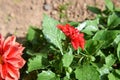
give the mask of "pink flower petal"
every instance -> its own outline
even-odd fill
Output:
[[[8,37],[5,41],[4,39],[0,34],[0,53],[1,51],[0,58],[0,80],[18,80],[20,75],[19,70],[19,69],[23,67],[25,63],[25,61],[21,56],[23,53],[22,52],[24,48],[25,47],[21,47],[23,46],[15,41],[17,39],[15,38],[17,37],[13,36]]]
[[[14,80],[18,80],[20,75],[19,72],[19,70],[13,66],[12,66],[8,64],[9,67],[7,68],[8,74],[7,78],[12,78]]]
[[[22,56],[18,56],[13,58],[7,59],[7,63],[8,63],[12,65],[17,68],[22,68],[24,66],[25,62],[25,60],[20,57]]]

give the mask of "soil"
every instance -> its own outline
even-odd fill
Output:
[[[86,19],[90,19],[94,17],[93,13],[92,13],[86,9],[88,5],[100,7],[98,8],[103,9],[105,8],[104,1],[105,0],[0,0],[0,32],[3,36],[7,36],[13,34],[17,36],[18,37],[25,37],[27,31],[30,25],[33,26],[35,26],[39,28],[41,27],[42,20],[43,18],[43,14],[47,14],[52,17],[56,19],[61,21],[61,22],[65,20],[65,18],[62,18],[60,16],[61,12],[63,16],[64,17],[70,21],[82,21]],[[120,0],[113,0],[114,4],[117,6],[119,6],[120,4]],[[67,13],[67,17],[65,16]]]

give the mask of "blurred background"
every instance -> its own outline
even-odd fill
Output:
[[[87,6],[96,6],[102,10],[105,8],[104,1],[105,0],[0,0],[0,33],[4,36],[11,34],[15,34],[18,37],[25,37],[25,36],[27,32],[28,28],[30,25],[35,26],[39,28],[41,27],[43,16],[43,14],[46,14],[62,22],[67,21],[65,20],[70,21],[81,22],[87,19],[91,19],[94,18],[95,15],[89,11],[87,10]],[[115,5],[115,6],[120,7],[120,0],[112,0]]]

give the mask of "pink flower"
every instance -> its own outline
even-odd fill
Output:
[[[22,52],[24,48],[23,46],[22,48],[22,45],[16,42],[15,43],[16,38],[17,37],[13,36],[8,37],[5,41],[1,34],[0,33],[0,80],[18,80],[20,76],[20,74],[19,69],[23,67],[25,63],[25,61],[21,56],[23,53]]]
[[[84,38],[84,34],[79,32],[79,30],[78,30],[72,26],[71,26],[68,24],[64,25],[59,25],[57,26],[66,36],[70,38],[71,42],[72,45],[75,50],[77,50],[80,46],[83,50],[84,48],[85,42]]]

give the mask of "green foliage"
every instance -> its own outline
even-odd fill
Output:
[[[26,72],[25,71],[23,75],[24,80],[120,80],[120,29],[120,10],[116,9],[111,1],[112,0],[105,0],[106,5],[106,9],[102,11],[98,8],[96,7],[88,6],[88,9],[95,13],[97,17],[91,20],[86,20],[80,23],[78,22],[69,22],[70,25],[75,27],[77,29],[82,33],[84,33],[85,42],[85,46],[83,50],[82,49],[74,50],[71,44],[70,39],[65,36],[62,31],[57,28],[57,25],[62,23],[46,15],[44,15],[42,27],[42,29],[36,28],[33,26],[29,27],[28,33],[27,33],[25,45],[24,45],[26,48],[24,52],[24,56],[26,60],[28,62],[24,69]],[[61,11],[67,8],[65,6],[61,6],[60,9]]]
[[[48,41],[52,43],[57,47],[59,48],[62,53],[63,53],[61,41],[62,40],[66,39],[65,38],[64,34],[61,32],[60,33],[60,29],[59,31],[56,26],[58,26],[56,25],[60,23],[59,22],[51,18],[46,15],[44,16],[43,25],[43,33]]]
[[[85,47],[89,54],[91,55],[97,53],[101,48],[104,42],[103,41],[95,40],[89,39],[91,40],[89,40],[86,42],[86,46]],[[93,49],[91,49],[92,46]]]
[[[111,45],[111,44],[117,36],[119,32],[120,31],[114,30],[100,30],[94,35],[93,39],[95,40],[99,40],[104,41],[103,49],[105,47],[107,47]]]
[[[28,32],[26,37],[26,41],[25,45],[28,50],[27,52],[30,51],[32,51],[32,53],[37,52],[40,50],[41,50],[41,47],[43,51],[43,48],[45,49],[47,49],[42,46],[45,46],[46,44],[46,48],[47,47],[46,40],[43,35],[42,30],[41,30],[37,28],[34,27],[36,26],[30,26],[28,30]],[[43,44],[43,42],[44,42],[44,43]]]
[[[111,29],[115,28],[116,27],[120,24],[120,17],[116,14],[114,13],[108,16],[107,26]]]
[[[38,76],[37,80],[53,80],[54,76],[55,78],[55,73],[54,73],[50,71],[42,71],[42,72],[38,74]]]
[[[120,70],[116,70],[114,71],[108,75],[108,79],[111,80],[119,80],[120,78]]]
[[[77,27],[79,29],[83,32],[89,35],[93,35],[93,32],[95,32],[100,29],[98,29],[99,19],[98,18],[94,20],[87,20],[81,24]],[[83,29],[80,28],[84,27],[83,28]]]
[[[42,57],[41,56],[37,56],[32,59],[30,58],[28,61],[28,72],[30,72],[34,70],[36,70],[42,68]]]
[[[99,73],[93,66],[89,65],[82,65],[82,66],[76,69],[75,72],[76,79],[81,80],[100,80],[99,75]]]
[[[88,9],[94,13],[99,14],[101,14],[101,10],[99,8],[91,6],[88,6]]]
[[[117,49],[117,56],[120,62],[120,44],[119,42]]]
[[[112,54],[108,55],[105,59],[105,62],[108,67],[110,67],[115,63],[116,59],[116,57]]]
[[[37,31],[34,30],[34,28],[30,27],[28,31],[27,39],[28,41],[32,41],[34,38],[37,32]]]
[[[73,55],[71,53],[67,53],[63,55],[63,60],[62,58],[63,64],[64,67],[69,67],[73,60]]]
[[[112,11],[114,10],[114,6],[111,0],[105,0],[105,3],[108,9]]]

